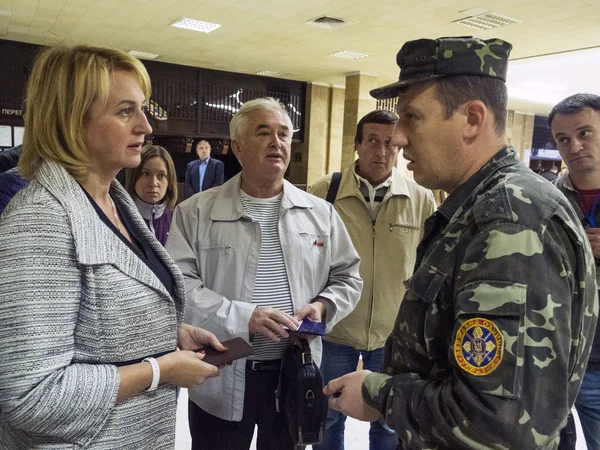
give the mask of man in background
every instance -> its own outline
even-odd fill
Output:
[[[600,96],[592,94],[575,94],[563,100],[553,108],[547,119],[560,154],[567,167],[567,172],[554,183],[567,198],[577,213],[584,228],[595,258],[596,281],[600,283],[600,270],[598,263],[600,256],[600,209],[597,205],[600,201]],[[575,407],[579,416],[588,449],[600,450],[600,329],[600,321],[597,326],[590,357],[580,390],[575,403]]]
[[[210,157],[211,151],[210,143],[205,140],[200,140],[196,146],[196,152],[199,159],[189,163],[186,170],[185,179],[185,188],[186,198],[196,193],[208,190],[213,187],[222,185],[224,181],[224,164],[220,161]]]
[[[395,316],[405,291],[404,283],[412,274],[416,257],[416,248],[422,236],[424,221],[433,213],[435,206],[432,193],[401,174],[395,169],[399,150],[391,141],[399,117],[391,111],[377,110],[366,114],[357,125],[355,144],[358,160],[346,168],[337,183],[332,175],[328,175],[310,187],[308,191],[324,199],[337,186],[337,195],[331,200],[344,223],[361,260],[360,274],[364,284],[360,301],[352,313],[338,323],[323,341],[323,358],[321,369],[325,383],[356,370],[359,359],[362,356],[363,368],[376,372],[380,370],[383,359],[385,342],[393,327]],[[343,450],[346,415],[329,408],[328,421],[323,443],[313,446],[313,450]],[[381,419],[370,424],[370,448],[374,450],[396,450],[399,437]]]

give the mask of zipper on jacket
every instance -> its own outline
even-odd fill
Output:
[[[372,222],[372,263],[371,284],[371,305],[369,313],[369,324],[367,332],[367,350],[370,349],[371,337],[371,332],[373,316],[375,297],[374,299],[375,271],[375,256],[376,222],[376,217]]]
[[[398,227],[400,230],[405,229],[419,229],[419,227],[415,226],[408,225],[404,224],[396,223],[390,223],[389,228],[390,232],[393,232],[394,227]]]

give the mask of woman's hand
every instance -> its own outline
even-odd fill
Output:
[[[204,354],[182,349],[181,351],[175,351],[157,358],[160,369],[160,383],[165,382],[177,386],[185,388],[193,388],[201,384],[209,378],[215,377],[220,375],[220,371],[217,367],[202,361]]]
[[[209,346],[219,351],[223,351],[227,350],[216,337],[214,334],[204,329],[186,324],[182,324],[180,329],[178,347],[182,350],[197,350],[197,349]]]

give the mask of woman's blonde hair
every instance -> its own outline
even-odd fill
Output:
[[[72,48],[55,47],[44,50],[36,59],[27,85],[25,121],[25,130],[22,150],[18,166],[19,173],[24,177],[29,179],[35,176],[38,169],[43,160],[53,161],[60,164],[79,182],[86,177],[91,166],[89,156],[84,143],[84,128],[92,104],[97,101],[101,107],[105,107],[109,94],[111,73],[118,71],[132,72],[137,77],[140,87],[146,98],[150,98],[151,89],[150,78],[143,64],[135,58],[120,50],[86,46],[77,46]]]
[[[174,209],[177,203],[178,195],[178,188],[175,167],[172,158],[166,149],[160,146],[152,145],[147,145],[143,147],[141,155],[141,162],[137,167],[126,169],[125,188],[132,197],[138,196],[135,190],[135,186],[147,161],[155,157],[159,157],[163,159],[167,167],[167,177],[168,183],[166,193],[163,202],[167,209]]]

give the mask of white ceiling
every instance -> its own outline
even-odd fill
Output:
[[[358,71],[377,75],[383,85],[398,77],[395,55],[405,41],[423,37],[474,35],[484,38],[500,37],[514,45],[508,83],[511,88],[511,108],[527,112],[547,113],[551,105],[546,94],[546,103],[519,99],[513,93],[531,98],[531,93],[515,92],[513,87],[535,85],[550,89],[549,93],[562,98],[570,93],[585,90],[600,93],[600,55],[577,61],[543,57],[538,64],[527,58],[600,46],[600,0],[430,0],[426,1],[406,0],[0,0],[0,38],[46,45],[84,43],[157,53],[160,61],[252,74],[266,69],[285,73],[285,78],[343,85],[345,74]],[[481,32],[452,22],[473,14],[474,8],[478,13],[491,11],[517,19],[522,22],[493,30]],[[209,34],[174,28],[169,25],[183,16],[220,24],[220,28]],[[339,16],[354,23],[338,30],[309,27],[303,23],[320,15]],[[368,53],[368,57],[357,60],[338,59],[329,55],[340,50],[350,50]]]

